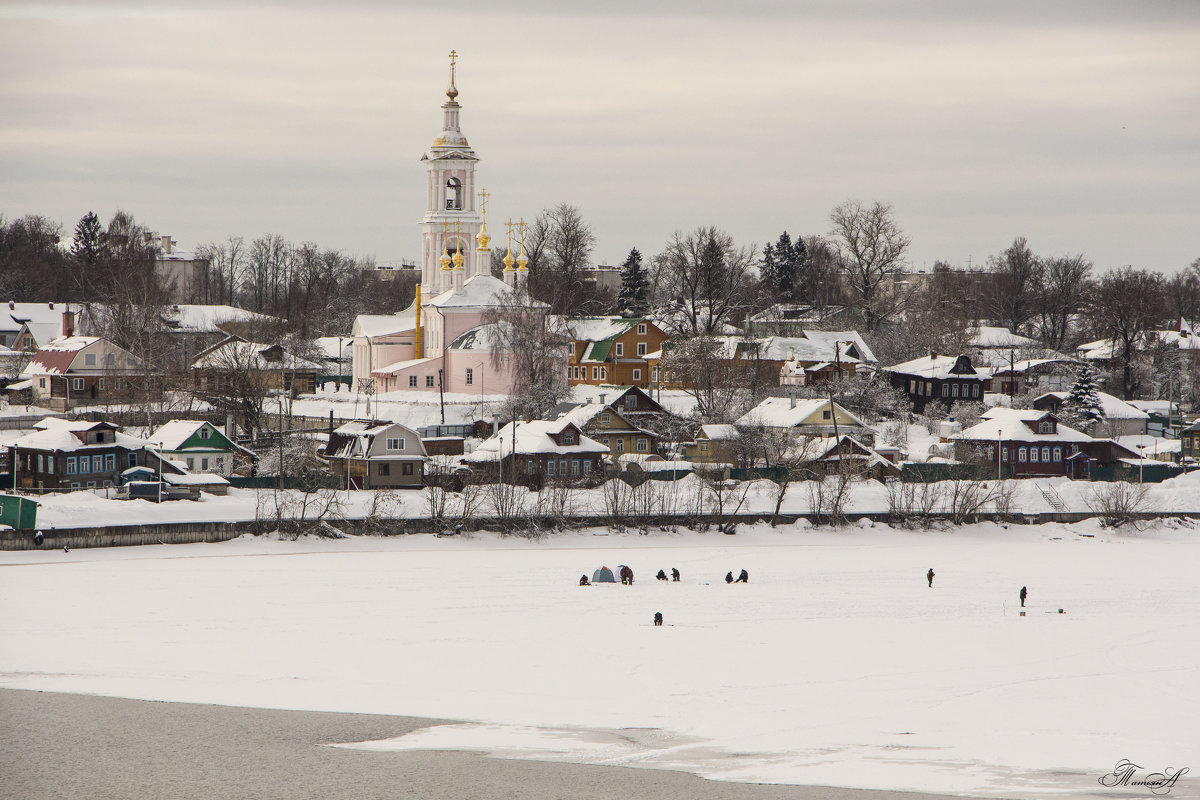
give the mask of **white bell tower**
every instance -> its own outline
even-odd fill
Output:
[[[448,100],[443,106],[443,130],[422,158],[427,170],[427,210],[420,224],[422,229],[422,269],[421,282],[424,295],[431,298],[442,291],[461,287],[465,280],[477,274],[490,274],[490,263],[483,263],[488,253],[477,254],[474,244],[476,233],[481,229],[482,217],[477,205],[475,170],[478,158],[460,129],[459,114],[461,107],[457,102],[458,91],[455,85],[457,53],[450,51],[450,85],[446,93]]]

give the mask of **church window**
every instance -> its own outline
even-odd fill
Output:
[[[450,177],[446,183],[446,210],[462,210],[462,187],[461,182],[458,178]]]
[[[474,376],[472,368],[466,368],[465,381],[466,385],[473,385]]]
[[[426,386],[431,388],[435,386],[435,380],[433,375],[426,375]]]
[[[409,386],[415,389],[418,385],[418,376],[414,375],[409,375]]]

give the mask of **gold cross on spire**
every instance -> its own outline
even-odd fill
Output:
[[[455,99],[458,93],[455,84],[456,62],[458,57],[455,50],[451,50],[449,55],[450,61],[450,86],[447,91],[447,95],[451,100]]]

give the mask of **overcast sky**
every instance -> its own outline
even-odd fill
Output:
[[[1085,253],[1102,269],[1126,264],[1174,272],[1200,257],[1200,2],[993,2],[606,0],[584,4],[549,0],[479,3],[350,2],[0,2],[0,213],[9,218],[35,212],[62,222],[66,234],[88,209],[107,220],[119,207],[187,248],[233,235],[275,233],[388,263],[417,258],[425,179],[419,158],[440,130],[449,50],[458,50],[462,129],[481,158],[479,181],[492,195],[490,221],[526,216],[562,201],[578,206],[597,233],[596,261],[618,264],[632,246],[656,254],[674,230],[714,224],[759,247],[786,229],[794,234],[827,233],[829,210],[847,198],[887,201],[912,240],[911,265],[980,263],[1021,235],[1042,255]]]

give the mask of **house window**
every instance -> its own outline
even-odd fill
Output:
[[[1050,422],[1044,421],[1039,424],[1038,432],[1041,434],[1048,434],[1052,433],[1052,426]]]
[[[1001,458],[1002,462],[1009,462],[1009,453],[1008,448],[1001,448]]]
[[[959,389],[959,384],[952,384],[952,397],[956,398],[959,397],[960,387]]]
[[[647,331],[647,327],[645,323],[642,323],[637,325],[637,335],[646,335]]]
[[[927,396],[932,396],[933,392],[933,386],[931,382],[924,382],[925,390],[924,394]]]
[[[209,469],[209,458],[201,458],[201,471],[205,471]]]
[[[409,379],[409,386],[412,388],[416,388],[418,385],[418,376],[414,375],[410,375],[408,381]]]
[[[611,424],[611,415],[609,412],[605,412],[600,415],[600,420],[602,424]]]
[[[108,454],[104,456],[105,462],[105,470],[110,472],[115,470],[116,466],[116,458],[115,454]]]
[[[206,426],[199,429],[199,439],[206,439],[210,438],[210,430]]]
[[[556,477],[556,463],[553,459],[547,460],[547,475],[550,477]]]
[[[412,476],[414,473],[414,465],[410,462],[406,462],[402,464],[402,474],[408,476]]]
[[[701,440],[697,443],[699,444],[699,448],[701,452],[708,452],[708,440]]]
[[[564,445],[575,445],[575,437],[573,431],[564,431],[562,435],[562,440]]]
[[[630,394],[625,397],[625,409],[628,411],[636,410],[637,406],[637,399],[636,395]]]
[[[822,410],[822,419],[827,420],[831,419],[831,410]]]
[[[43,378],[39,378],[39,388],[41,389],[45,389],[46,387],[46,378],[42,377]]]
[[[648,439],[644,438],[638,438],[636,444],[636,448],[638,452],[648,452]]]
[[[1050,462],[1050,449],[1047,445],[1047,447],[1042,447],[1041,452],[1043,462]]]
[[[1018,461],[1022,463],[1027,461],[1027,447],[1020,447],[1018,450]]]
[[[103,472],[103,456],[99,455],[94,455],[91,460],[92,464],[92,472]]]
[[[77,462],[75,457],[67,457],[66,462],[66,474],[75,474],[76,470]]]
[[[115,366],[116,362],[115,354],[109,353],[104,355],[104,362],[105,366]]]
[[[97,380],[98,389],[102,391],[106,388],[106,383],[105,378],[101,377]]]
[[[623,343],[619,342],[615,344],[615,354],[618,358],[623,356]]]
[[[188,457],[186,460],[188,470],[193,470],[195,466],[193,457]]]
[[[426,387],[431,388],[435,386],[435,380],[433,375],[426,375]]]
[[[473,385],[473,368],[467,368],[465,374],[465,381],[466,385]]]
[[[90,353],[85,355],[85,366],[92,367],[96,366],[97,363],[96,354]]]
[[[592,379],[597,380],[599,376],[599,368],[593,365],[592,370]]]
[[[1053,450],[1053,461],[1057,462],[1062,460],[1062,448],[1057,446]]]
[[[601,367],[601,379],[603,380],[607,379],[607,368],[605,367]]]
[[[638,383],[641,379],[641,369],[632,369],[632,380]]]
[[[129,452],[128,455],[128,467],[134,467],[138,465],[138,456],[136,452]]]
[[[386,462],[377,464],[377,474],[381,476],[390,476],[390,464]]]
[[[386,442],[387,450],[396,451],[404,450],[404,438],[388,438]]]
[[[950,391],[950,386],[947,384],[943,384],[941,387],[941,394],[943,398],[949,397]]]
[[[624,452],[625,448],[625,441],[624,437],[618,437],[615,439],[616,445],[616,452],[620,453]]]
[[[43,468],[44,465],[43,460],[43,455],[38,453],[36,460],[36,471],[40,473],[44,471]]]
[[[84,380],[81,378],[71,378],[70,381],[70,387],[72,391],[84,391]]]
[[[578,477],[580,473],[580,461],[577,459],[575,459],[570,462],[571,464],[571,477]]]
[[[980,384],[977,383],[972,385],[972,396],[976,398],[980,397]]]
[[[659,380],[659,367],[656,366],[651,369],[652,381],[657,383]]]
[[[587,475],[591,470],[592,465],[590,460],[582,460],[582,474]]]
[[[1030,447],[1029,450],[1029,459],[1031,463],[1039,463],[1039,449],[1036,447]]]
[[[637,345],[637,354],[640,358],[647,354],[647,347],[646,343],[639,342]]]
[[[914,395],[917,393],[916,388],[916,381],[909,379],[909,393]]]

